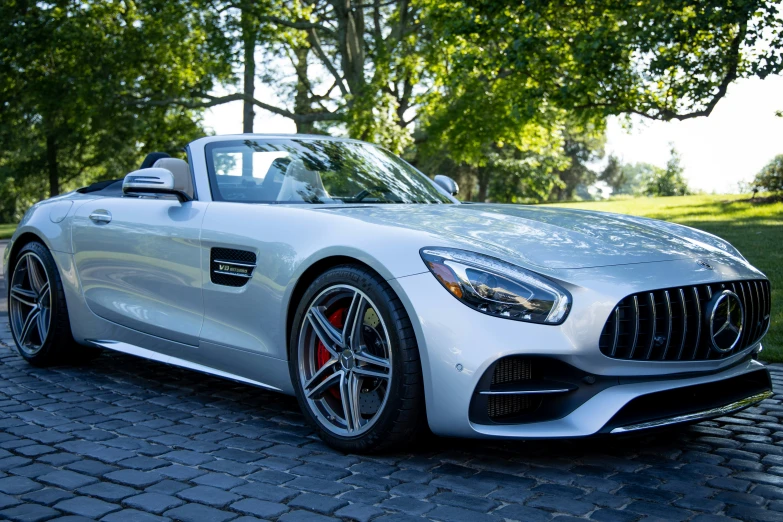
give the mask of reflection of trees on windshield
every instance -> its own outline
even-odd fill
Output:
[[[218,175],[228,175],[237,168],[237,158],[235,154],[227,153],[222,153],[213,155],[215,170]]]
[[[225,152],[242,154],[242,149],[248,152],[285,152],[291,161],[290,165],[282,182],[276,201],[281,202],[338,203],[450,203],[449,199],[432,186],[417,170],[395,156],[373,145],[356,142],[331,140],[294,139],[248,140],[241,142],[224,142],[214,147],[209,158],[213,165],[213,171],[223,175],[235,167],[234,155]],[[291,170],[294,165],[300,165],[296,174]]]

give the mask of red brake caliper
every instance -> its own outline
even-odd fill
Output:
[[[339,330],[342,330],[347,312],[347,308],[342,308],[337,310],[328,317],[328,320],[330,324]],[[319,370],[331,357],[330,353],[328,352],[323,343],[319,340],[317,345],[316,356]],[[333,387],[328,391],[336,398],[341,398],[337,387]]]

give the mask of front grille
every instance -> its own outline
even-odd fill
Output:
[[[599,343],[602,354],[613,358],[631,360],[680,361],[717,359],[729,357],[758,342],[767,330],[770,319],[770,283],[766,280],[749,280],[664,289],[634,294],[623,299],[614,309],[604,327]],[[737,294],[743,305],[742,331],[736,346],[730,351],[722,353],[712,349],[705,311],[707,304],[714,294],[727,289]]]

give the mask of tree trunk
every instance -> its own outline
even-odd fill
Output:
[[[364,69],[365,65],[364,32],[364,14],[361,6],[355,7],[351,0],[332,0],[331,3],[334,9],[337,25],[337,42],[341,57],[341,69],[353,97],[357,98],[362,96],[366,82]]]
[[[59,178],[57,154],[57,145],[56,138],[52,135],[47,135],[46,142],[46,149],[49,183],[49,187],[50,197],[53,197],[59,194]]]
[[[294,102],[294,113],[298,115],[302,115],[310,113],[312,109],[310,102],[310,88],[308,76],[308,57],[310,49],[308,45],[304,45],[295,47],[294,51],[296,58],[295,68],[297,77],[296,92]],[[314,122],[296,122],[297,129],[297,133],[305,134],[314,132],[315,128]]]
[[[243,93],[246,97],[243,103],[243,133],[252,133],[254,125],[254,108],[251,100],[254,96],[255,80],[255,66],[256,32],[257,28],[252,16],[249,12],[249,5],[244,5],[241,12],[241,19],[240,23],[242,31],[243,51]]]
[[[490,180],[490,171],[485,167],[481,167],[478,172],[478,179],[479,185],[477,197],[477,202],[486,202],[488,194],[488,188]]]

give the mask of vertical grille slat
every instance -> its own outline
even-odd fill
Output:
[[[667,327],[665,344],[662,357],[661,358],[662,360],[666,360],[666,356],[670,346],[671,342],[673,323],[672,325],[672,312],[670,295],[668,290],[664,291],[664,296]]]
[[[654,293],[650,292],[648,295],[651,316],[649,320],[651,325],[649,331],[649,340],[647,349],[645,359],[649,360],[652,354],[655,342],[656,325],[657,321],[656,312],[656,306]]]
[[[763,328],[766,333],[769,326],[771,319],[771,304],[770,287],[769,283],[765,281],[766,282],[762,282],[762,290],[764,297],[763,322]]]
[[[630,352],[629,359],[633,359],[637,344],[638,339],[639,327],[639,310],[638,297],[634,295],[632,298],[632,305],[631,309],[633,313],[633,324],[634,326],[632,340],[630,344]]]
[[[694,360],[698,351],[698,348],[700,344],[702,327],[702,309],[701,309],[699,292],[697,287],[692,287],[694,295],[697,313],[696,314],[696,320],[697,324],[696,333],[696,340],[693,347],[691,358],[691,360]]]
[[[747,326],[750,320],[749,315],[749,308],[746,303],[747,303],[747,299],[743,283],[739,282],[737,285],[739,289],[739,292],[734,292],[739,295],[744,305],[743,308],[743,330],[741,334],[740,341],[740,345],[745,345],[747,340],[749,336],[748,328]]]
[[[749,309],[748,318],[748,322],[744,325],[747,329],[749,338],[753,336],[755,328],[755,305],[754,305],[751,285],[748,281],[747,286],[747,293],[746,291],[748,297],[746,303],[744,303]]]
[[[684,289],[680,288],[678,290],[681,304],[682,308],[682,322],[683,326],[680,347],[676,359],[680,360],[682,357],[686,343],[688,332],[688,321],[687,304],[685,298],[685,294]]]
[[[611,354],[614,357],[616,353],[618,345],[620,329],[620,311],[619,306],[614,309],[613,317],[614,315],[614,331],[612,347]]]
[[[753,281],[752,284],[754,291],[756,303],[756,315],[754,319],[754,339],[759,337],[762,332],[762,326],[763,306],[760,293],[758,281]]]
[[[770,319],[771,301],[771,290],[768,280],[743,280],[654,290],[631,295],[623,299],[612,311],[605,324],[599,343],[602,354],[613,358],[631,360],[681,361],[694,360],[710,360],[730,357],[758,343],[767,331]],[[737,295],[743,306],[743,328],[739,339],[733,350],[723,353],[713,348],[709,333],[709,326],[705,311],[712,298],[727,289]]]

